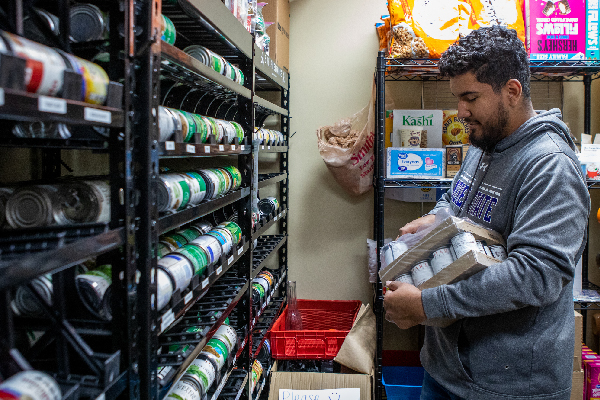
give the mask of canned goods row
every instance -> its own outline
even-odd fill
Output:
[[[283,145],[285,140],[283,135],[281,132],[264,128],[255,127],[253,135],[253,140],[259,140],[259,144],[279,145]]]
[[[238,67],[232,64],[223,57],[204,47],[199,45],[193,45],[185,48],[183,51],[220,74],[241,85],[244,85],[244,74]]]
[[[176,290],[183,291],[189,286],[194,275],[202,276],[209,266],[217,263],[223,255],[229,254],[232,248],[240,242],[242,237],[241,229],[236,223],[228,221],[205,232],[206,224],[202,222],[187,229],[168,235],[163,236],[159,244],[163,247],[159,252],[167,252],[157,262],[159,274],[158,278],[158,302],[157,306],[159,310],[165,307]]]
[[[107,97],[109,78],[103,68],[96,64],[57,49],[52,48],[4,31],[0,31],[0,54],[11,54],[25,59],[25,80],[24,84],[28,92],[51,96],[57,96],[63,94],[64,84],[64,72],[71,71],[79,74],[82,78],[81,96],[78,100],[93,104],[104,104]]]
[[[251,393],[254,393],[254,391],[262,375],[264,369],[262,363],[257,359],[255,359],[252,365],[251,378]]]
[[[104,181],[74,181],[51,185],[35,185],[17,188],[0,188],[0,227],[6,222],[11,228],[25,228],[95,222],[106,223],[110,221],[111,214],[110,207],[110,185]]]
[[[59,385],[51,376],[43,372],[32,370],[20,372],[10,377],[0,384],[0,399],[39,400],[61,400],[62,394]]]
[[[160,174],[157,183],[157,207],[159,212],[182,210],[189,205],[194,206],[199,204],[204,200],[209,201],[219,197],[240,188],[242,179],[240,171],[235,166],[226,166],[221,168],[205,169],[181,173],[170,173]]]
[[[279,210],[279,201],[274,197],[265,197],[267,198],[260,199],[257,204],[260,217],[271,215]]]
[[[219,372],[225,364],[230,354],[235,350],[237,342],[237,332],[230,326],[223,323],[202,350],[200,354],[191,364],[181,378],[174,386],[167,395],[167,398],[173,399],[198,400],[203,399],[209,389],[213,384]]]
[[[198,133],[199,143],[207,143],[210,134],[214,136],[216,143],[232,144],[237,137],[240,143],[244,137],[244,132],[242,127],[239,123],[232,121],[227,121],[188,112],[167,107],[159,106],[159,142],[169,141],[176,132],[180,132],[184,142],[194,142],[194,138]]]
[[[260,309],[267,299],[270,294],[275,282],[274,276],[267,270],[262,270],[252,281],[252,300],[254,309]]]
[[[456,260],[470,251],[477,251],[502,261],[508,257],[505,248],[501,245],[493,245],[489,246],[483,241],[477,241],[471,232],[462,232],[452,238],[450,246],[443,246],[435,250],[428,259],[423,259],[413,266],[410,273],[399,276],[396,280],[419,286],[440,272]]]

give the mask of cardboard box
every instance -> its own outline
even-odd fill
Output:
[[[416,126],[422,126],[427,132],[427,148],[442,148],[442,135],[443,113],[441,110],[393,110],[393,133],[391,134],[399,135],[399,130],[412,128]]]
[[[578,371],[573,371],[572,382],[572,386],[570,400],[583,400],[584,374],[583,370]]]
[[[533,0],[526,0],[525,4],[527,41],[531,60],[561,60],[584,59],[586,50],[586,0],[568,0],[568,8],[561,2],[549,2]]]
[[[592,59],[596,60],[600,58],[600,35],[599,24],[600,0],[588,0],[586,3],[586,59]]]
[[[428,148],[424,149],[418,148],[396,148],[392,147],[387,149],[386,167],[387,173],[386,178],[415,179],[438,179],[445,178],[445,149],[439,148]]]
[[[477,240],[484,240],[488,245],[497,244],[505,246],[504,239],[499,233],[489,230],[456,217],[448,217],[433,230],[427,234],[415,245],[397,259],[390,263],[386,269],[379,272],[382,282],[393,281],[396,277],[409,271],[417,262],[428,258],[433,250],[450,243],[451,238],[461,232],[471,232]],[[463,279],[499,261],[482,253],[471,251],[458,259],[432,278],[422,284],[419,288],[433,287]],[[446,270],[450,271],[446,274],[441,274]]]
[[[464,159],[465,153],[463,153],[463,145],[447,145],[446,148],[446,178],[454,178],[459,171],[462,165]]]
[[[289,35],[290,27],[289,4],[289,0],[268,0],[268,3],[262,9],[265,22],[273,22],[273,24],[267,28],[266,32],[270,37],[270,50],[269,55],[276,63],[280,67],[289,72]]]

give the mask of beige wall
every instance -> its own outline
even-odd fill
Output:
[[[297,281],[298,296],[302,298],[325,299],[359,299],[365,302],[372,300],[372,290],[367,273],[366,238],[373,236],[373,192],[355,198],[344,192],[334,180],[319,155],[315,131],[320,126],[331,124],[361,109],[369,100],[378,47],[374,24],[387,10],[384,1],[367,2],[359,0],[334,1],[330,0],[295,0],[290,3],[290,56],[291,90],[290,94],[291,130],[295,135],[290,142],[290,230],[289,253],[290,278]],[[576,136],[583,131],[583,83],[569,83],[564,85],[563,98],[565,119]],[[386,203],[386,237],[396,237],[398,227],[422,214],[421,204],[388,201]],[[421,108],[421,84],[417,82],[388,83],[388,91],[394,93],[397,108]],[[386,327],[385,348],[417,349],[418,335],[415,329],[404,333],[389,323]],[[600,226],[593,218],[591,222],[590,275],[600,283],[600,273],[595,264],[595,256],[600,250],[597,239]],[[599,113],[593,111],[592,132],[600,132]],[[598,84],[594,82],[592,100],[596,105],[600,95]],[[594,217],[600,203],[595,195],[591,206]],[[425,212],[431,205],[425,203]]]

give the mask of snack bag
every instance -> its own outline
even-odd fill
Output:
[[[392,42],[390,46],[390,53],[391,57],[408,58],[421,58],[425,57],[434,58],[439,58],[444,51],[462,35],[467,34],[474,25],[469,21],[473,10],[468,0],[432,0],[428,1],[412,0],[388,0],[388,8],[391,16]]]
[[[503,25],[510,29],[515,29],[520,40],[525,44],[526,40],[525,31],[525,27],[523,15],[524,0],[470,0],[472,8],[471,21],[474,28],[496,25]]]
[[[442,141],[444,146],[450,145],[467,144],[469,143],[469,127],[463,119],[458,117],[458,110],[444,110],[443,113]]]

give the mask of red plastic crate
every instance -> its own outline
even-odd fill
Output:
[[[352,326],[360,308],[362,302],[357,300],[349,301],[327,300],[309,300],[297,299],[298,307],[301,313],[303,330],[289,331],[285,330],[286,307],[271,329],[270,334],[271,351],[273,359],[334,359]]]

